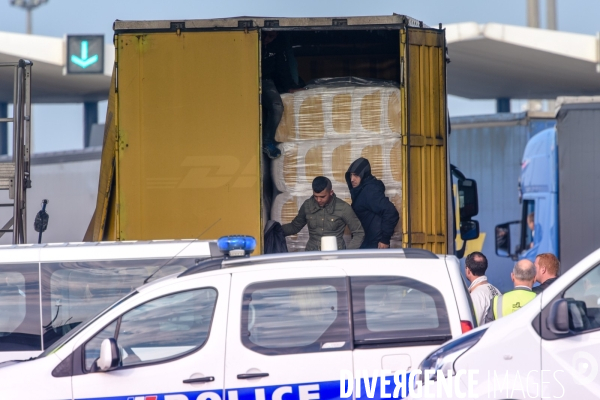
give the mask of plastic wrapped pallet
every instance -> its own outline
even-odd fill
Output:
[[[322,175],[331,179],[334,186],[346,188],[345,174],[351,163],[359,157],[363,157],[369,160],[373,175],[380,179],[388,186],[399,187],[401,180],[401,142],[399,138],[365,138],[361,139],[313,140],[309,141],[281,143],[279,147],[283,155],[272,162],[272,177],[276,187],[281,192],[302,193],[311,191],[311,185],[314,177]]]
[[[394,205],[399,214],[400,218],[394,230],[392,237],[392,241],[400,241],[401,244],[402,236],[402,205],[401,190],[398,188],[390,187],[386,187],[386,195],[389,199]],[[390,247],[394,247],[393,245]]]
[[[293,195],[290,193],[281,193],[274,199],[271,211],[271,219],[279,222],[283,225],[291,222],[306,199],[310,197],[313,193],[308,193],[300,195]],[[298,234],[286,237],[287,246],[289,252],[304,251],[308,238],[308,230],[306,225]]]
[[[398,88],[373,86],[365,87],[348,86],[350,87],[320,87],[291,94],[283,94],[284,113],[276,134],[275,140],[279,142],[288,142],[329,138],[394,137],[400,137],[401,123],[400,92]]]

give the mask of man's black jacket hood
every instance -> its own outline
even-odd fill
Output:
[[[394,206],[385,195],[385,184],[372,175],[369,161],[361,157],[352,163],[345,174],[345,178],[349,188],[352,200],[352,207],[360,221],[365,231],[365,238],[361,248],[377,248],[379,242],[389,245],[391,237],[399,220],[399,216],[398,212]],[[353,189],[350,178],[352,173],[358,175],[361,179],[360,185]]]
[[[369,181],[373,180],[373,176],[371,172],[371,167],[369,161],[362,157],[354,161],[350,166],[345,174],[345,178],[350,191],[352,200],[355,200],[366,185],[365,184]],[[353,173],[357,175],[361,178],[361,184],[357,188],[353,188],[351,182],[351,174]]]

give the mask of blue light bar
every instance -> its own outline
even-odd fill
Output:
[[[230,236],[225,236],[218,239],[217,243],[220,251],[226,255],[231,256],[246,256],[252,253],[256,247],[256,240],[252,236],[236,235],[232,235]]]

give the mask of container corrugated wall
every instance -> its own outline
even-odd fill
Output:
[[[521,219],[521,205],[518,200],[518,181],[520,174],[523,152],[529,139],[538,132],[555,125],[555,120],[550,118],[533,118],[524,113],[501,114],[451,118],[452,131],[449,140],[450,162],[456,166],[468,177],[477,181],[479,198],[479,215],[473,218],[480,222],[483,246],[476,241],[469,244],[466,251],[482,251],[488,259],[488,270],[486,274],[491,282],[503,292],[512,289],[510,274],[514,263],[511,259],[495,256],[494,229],[497,224]]]
[[[408,90],[401,88],[407,105],[405,122],[407,127],[403,136],[403,157],[408,166],[403,171],[403,211],[402,215],[403,227],[403,246],[422,248],[438,253],[446,254],[448,241],[447,228],[447,173],[446,148],[447,142],[445,80],[444,31],[408,29],[401,39],[402,46],[408,46],[400,51],[406,58],[408,66],[407,76]]]

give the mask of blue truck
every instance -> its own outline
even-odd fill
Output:
[[[538,133],[529,140],[524,150],[518,187],[521,214],[519,219],[497,225],[495,229],[496,255],[516,260],[527,259],[534,261],[538,254],[551,253],[560,258],[562,274],[589,253],[600,246],[600,211],[598,205],[600,201],[600,120],[600,97],[560,98],[555,128],[546,129]]]
[[[514,262],[509,258],[500,257],[495,254],[494,229],[499,222],[514,219],[519,214],[521,209],[517,199],[517,184],[521,171],[521,162],[525,148],[530,139],[542,130],[554,127],[556,122],[554,113],[538,112],[503,113],[488,115],[464,116],[451,118],[452,132],[449,139],[450,158],[461,170],[467,176],[477,181],[477,188],[479,199],[477,219],[480,225],[481,234],[478,239],[468,242],[465,251],[465,255],[475,251],[482,251],[488,259],[489,267],[486,273],[492,284],[502,291],[509,291],[513,286],[510,275]]]

